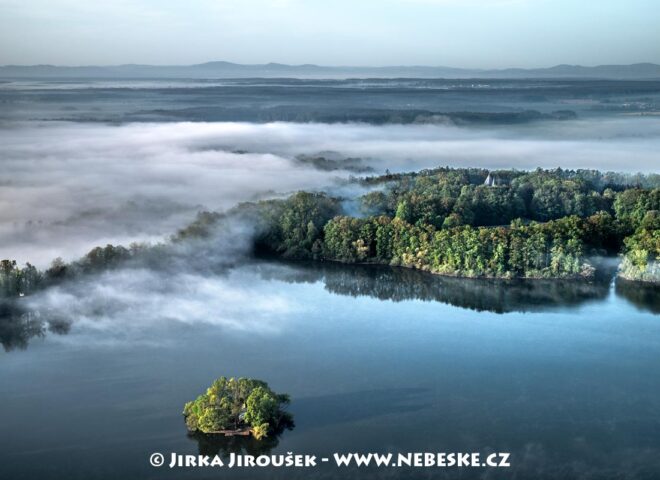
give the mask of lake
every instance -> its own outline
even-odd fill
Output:
[[[217,248],[171,261],[167,271],[119,269],[0,306],[0,479],[233,478],[351,478],[357,471],[325,465],[313,470],[221,470],[153,468],[149,464],[150,453],[209,454],[236,452],[307,453],[323,456],[338,452],[511,452],[510,469],[359,469],[362,478],[655,479],[660,477],[660,299],[659,289],[612,281],[613,271],[592,283],[539,281],[514,283],[440,278],[404,269],[243,261],[247,234],[239,232]],[[0,241],[2,256],[46,268],[56,256],[72,262],[97,245],[161,241],[192,221],[199,210],[224,211],[243,201],[284,196],[298,190],[323,190],[348,199],[364,192],[350,191],[345,181],[357,171],[319,168],[303,156],[349,159],[366,172],[401,172],[448,165],[494,169],[575,168],[656,172],[660,138],[660,82],[537,80],[224,80],[0,79],[0,141],[5,175],[0,180]],[[291,396],[296,428],[266,440],[189,438],[181,409],[221,375],[256,377]]]
[[[510,469],[359,469],[365,478],[618,478],[651,479],[660,477],[660,308],[658,290],[603,280],[591,284],[564,282],[496,282],[439,278],[405,269],[274,263],[264,259],[198,279],[189,278],[178,287],[177,303],[145,293],[136,299],[110,293],[105,298],[115,307],[83,309],[72,295],[59,303],[50,298],[42,304],[76,317],[52,323],[46,332],[24,319],[0,331],[0,339],[7,350],[0,359],[0,478],[84,479],[159,478],[352,478],[357,470],[324,465],[315,469],[157,469],[149,465],[150,453],[211,454],[234,451],[330,455],[335,452],[511,452]],[[181,413],[184,403],[193,399],[221,375],[254,377],[267,381],[274,390],[291,394],[295,428],[260,444],[250,439],[196,439],[188,437]],[[146,318],[143,311],[158,312],[158,318]]]

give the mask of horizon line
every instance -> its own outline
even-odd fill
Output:
[[[441,68],[457,70],[486,71],[519,70],[541,70],[562,67],[594,68],[603,67],[655,66],[660,67],[660,63],[650,61],[627,63],[591,64],[593,65],[561,63],[548,66],[522,67],[515,66],[497,67],[458,67],[446,65],[416,64],[407,65],[403,64],[367,65],[329,65],[314,63],[284,63],[280,62],[252,63],[242,63],[225,60],[210,60],[204,62],[184,64],[162,64],[140,63],[96,64],[64,64],[44,63],[22,64],[13,63],[0,65],[0,67],[46,67],[69,68],[95,68],[138,67],[191,67],[215,64],[223,64],[246,67],[265,67],[270,66],[331,68],[335,69],[346,68],[380,69],[389,68]]]

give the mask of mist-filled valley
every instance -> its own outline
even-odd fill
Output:
[[[610,118],[571,121],[572,128],[561,121],[542,127],[525,126],[518,129],[464,128],[454,126],[406,125],[373,126],[364,124],[216,123],[137,123],[114,125],[61,122],[13,122],[1,129],[4,171],[0,178],[1,186],[0,236],[4,256],[43,265],[58,256],[73,259],[96,245],[161,239],[188,223],[199,210],[225,210],[242,201],[280,196],[302,189],[339,191],[349,175],[416,170],[446,165],[530,169],[538,167],[590,168],[634,172],[653,172],[660,146],[660,118]],[[324,169],[300,159],[303,155],[323,156],[336,162]],[[354,159],[354,165],[340,162],[346,159]]]
[[[243,201],[288,194],[301,189],[338,191],[349,175],[409,171],[440,166],[525,169],[562,167],[634,172],[655,172],[660,144],[660,83],[651,81],[431,80],[312,80],[270,79],[242,80],[77,80],[11,79],[0,84],[0,137],[4,170],[0,176],[0,239],[5,257],[42,265],[59,256],[71,260],[97,245],[162,239],[191,220],[199,209],[223,210]],[[308,161],[310,156],[330,159],[323,165]]]
[[[246,79],[242,80],[8,79],[0,82],[0,256],[4,278],[30,263],[0,306],[0,420],[10,433],[0,440],[0,478],[51,478],[153,478],[147,459],[150,452],[287,452],[481,450],[512,452],[512,470],[478,472],[474,478],[615,478],[625,462],[628,479],[653,478],[658,473],[660,309],[656,267],[649,264],[642,283],[623,278],[620,266],[626,255],[646,267],[635,255],[656,238],[660,139],[660,81],[352,79],[342,80]],[[224,375],[260,377],[291,396],[295,427],[261,444],[187,437],[180,407],[213,379]],[[412,243],[432,244],[447,232],[463,232],[466,237],[445,239],[451,247],[466,244],[454,257],[477,259],[478,266],[438,276],[439,253],[382,254],[376,224],[398,241],[409,230]],[[485,231],[498,231],[509,256],[524,251],[520,275],[480,258],[471,242]],[[257,470],[257,478],[309,478],[309,472]],[[218,472],[161,470],[165,477],[206,477]],[[297,201],[325,219],[319,226],[299,215]],[[290,237],[274,238],[263,217],[289,229]],[[345,478],[345,472],[325,468],[317,473],[324,478]],[[236,471],[230,477],[255,479],[255,471]],[[29,275],[40,276],[39,288],[27,289]],[[528,242],[514,248],[510,230]],[[83,459],[78,466],[62,460],[73,455]],[[379,204],[366,213],[365,197]],[[454,469],[445,478],[466,478]],[[383,472],[367,470],[364,476],[376,478]],[[547,253],[537,256],[538,237]],[[316,241],[324,235],[337,243]]]

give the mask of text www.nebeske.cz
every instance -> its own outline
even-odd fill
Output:
[[[375,453],[336,453],[329,457],[319,457],[312,455],[291,453],[275,455],[241,455],[232,453],[228,457],[197,455],[182,455],[172,452],[169,457],[168,468],[203,468],[210,467],[239,468],[257,468],[272,467],[295,468],[309,468],[318,466],[322,464],[329,464],[338,467],[397,467],[420,468],[505,468],[510,466],[509,458],[511,454],[502,452],[482,454],[476,452],[468,453],[446,453],[428,452],[400,453],[396,454],[390,453],[381,454]],[[151,465],[155,467],[161,467],[165,465],[165,456],[159,453],[153,453],[150,458]]]

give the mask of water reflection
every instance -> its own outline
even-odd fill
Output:
[[[638,282],[634,282],[618,279],[616,283],[616,294],[625,298],[631,303],[637,307],[643,310],[649,311],[656,314],[660,314],[660,285],[646,284]]]
[[[397,302],[409,300],[435,301],[477,311],[487,311],[495,313],[541,311],[551,308],[574,307],[590,301],[604,300],[608,296],[613,273],[611,269],[592,281],[576,280],[519,280],[471,279],[444,277],[410,269],[371,265],[352,265],[295,263],[287,272],[280,269],[265,270],[261,275],[267,279],[273,279],[296,283],[308,283],[323,282],[326,289],[332,293],[355,297],[364,296]],[[619,292],[623,296],[628,295],[628,290]]]
[[[199,454],[212,457],[216,455],[226,458],[232,453],[237,454],[248,454],[256,456],[261,455],[268,454],[278,446],[281,435],[287,430],[292,430],[295,426],[293,419],[288,419],[285,421],[281,422],[277,430],[261,440],[257,440],[252,436],[233,436],[209,435],[199,432],[189,433],[188,438],[197,442]]]
[[[599,267],[600,275],[592,281],[576,280],[519,280],[467,279],[443,277],[409,269],[372,265],[343,265],[331,263],[317,263],[269,261],[259,261],[233,270],[241,273],[238,282],[245,285],[245,299],[259,296],[259,288],[273,282],[320,284],[330,293],[354,297],[366,297],[397,302],[416,300],[445,303],[457,307],[482,312],[502,313],[515,312],[540,312],[553,309],[574,308],[590,302],[604,301],[610,294],[622,298],[639,308],[656,314],[660,313],[660,287],[618,280],[611,286],[616,272],[614,268]],[[27,347],[32,338],[44,337],[47,333],[68,334],[76,314],[71,308],[56,308],[39,302],[38,298],[30,303],[26,299],[0,300],[0,342],[6,352]],[[123,301],[128,301],[127,311],[132,311],[133,303],[151,309],[147,294],[128,298],[120,296]],[[202,277],[206,285],[215,285],[205,302],[216,300],[222,303],[213,274]],[[94,308],[90,314],[100,314],[118,306],[106,303]],[[72,290],[75,298],[85,297],[84,290]],[[180,298],[188,298],[191,292],[181,291]],[[176,289],[168,293],[179,299],[179,291]],[[185,303],[173,310],[186,311]],[[241,310],[249,308],[243,304],[237,304]],[[279,315],[287,314],[284,309]]]
[[[48,317],[44,315],[39,311],[32,310],[20,303],[20,301],[0,301],[0,342],[6,352],[18,349],[26,349],[31,339],[35,337],[44,337],[47,331],[57,334],[67,334],[70,329],[71,323],[64,319],[53,317]]]

